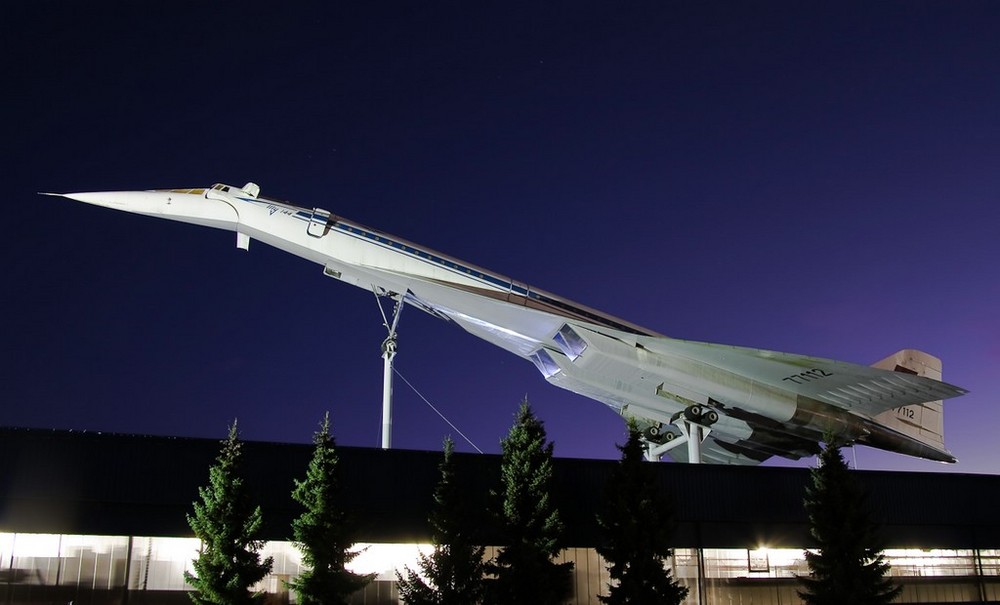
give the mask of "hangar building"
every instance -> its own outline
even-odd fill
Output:
[[[167,605],[187,603],[183,575],[199,548],[185,520],[220,446],[215,440],[0,428],[0,605],[71,602],[75,605]],[[662,490],[673,499],[676,523],[672,571],[689,589],[688,604],[797,604],[795,575],[807,573],[802,551],[811,545],[802,500],[809,473],[803,469],[661,464],[655,468]],[[1000,602],[1000,476],[857,471],[868,492],[873,518],[880,523],[893,578],[905,588],[898,603]],[[359,538],[368,548],[354,561],[357,571],[378,573],[377,580],[354,599],[357,604],[397,604],[393,570],[415,565],[418,544],[429,542],[428,517],[441,453],[340,447],[339,452],[346,505],[354,512]],[[290,522],[300,511],[290,497],[294,478],[303,478],[312,450],[310,445],[246,442],[244,474],[264,510],[266,553],[275,557],[274,570],[262,584],[270,603],[295,602],[282,583],[298,573],[300,556],[290,539]],[[555,459],[556,498],[567,529],[567,546],[561,557],[575,563],[573,604],[597,604],[609,578],[593,547],[599,539],[594,514],[600,509],[604,484],[616,461]],[[459,471],[474,504],[485,510],[488,491],[497,485],[500,456],[456,454]]]

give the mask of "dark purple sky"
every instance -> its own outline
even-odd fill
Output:
[[[332,10],[245,8],[242,3],[84,4],[13,2],[2,11],[4,230],[4,293],[0,425],[222,438],[228,422],[238,416],[245,439],[306,442],[327,409],[341,445],[378,445],[383,327],[372,294],[323,278],[320,267],[257,244],[238,252],[233,234],[95,208],[34,193],[259,183],[265,195],[317,206],[500,272],[668,335],[871,363],[903,347],[919,348],[944,358],[945,379],[973,392],[946,403],[946,442],[961,461],[950,467],[857,447],[859,467],[1000,473],[1000,5],[995,2],[566,3],[541,9],[476,3],[348,3]],[[403,315],[397,369],[485,451],[497,453],[520,399],[527,393],[561,456],[612,458],[623,433],[620,419],[600,404],[548,385],[532,366],[411,308]],[[434,450],[451,430],[410,389],[397,380],[394,445]]]

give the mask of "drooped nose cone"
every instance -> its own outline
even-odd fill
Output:
[[[51,194],[90,204],[133,213],[164,218],[223,229],[234,230],[239,219],[237,210],[227,201],[218,199],[207,199],[201,190],[188,190],[192,192],[176,191],[131,191],[85,192],[58,194]]]

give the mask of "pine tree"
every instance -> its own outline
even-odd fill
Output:
[[[635,422],[630,420],[628,426],[628,438],[624,446],[617,446],[622,453],[621,460],[609,479],[605,492],[605,511],[597,519],[602,532],[602,544],[596,550],[608,563],[609,576],[617,582],[609,585],[609,596],[598,596],[602,603],[617,605],[654,603],[666,605],[680,605],[689,590],[674,580],[665,564],[671,555],[672,511],[657,489],[649,462],[644,461],[641,434]]]
[[[501,491],[492,494],[499,503],[498,515],[505,544],[490,565],[490,571],[495,574],[495,580],[490,583],[490,597],[496,604],[527,603],[544,605],[561,603],[570,594],[572,562],[557,564],[553,560],[561,551],[564,528],[551,496],[553,476],[552,463],[553,443],[546,444],[546,435],[543,425],[533,414],[526,398],[521,405],[514,425],[502,443],[501,476]]]
[[[429,519],[431,525],[434,550],[430,555],[420,555],[419,566],[427,582],[416,571],[406,568],[406,578],[397,571],[397,576],[400,598],[408,605],[474,605],[483,601],[485,564],[483,558],[485,548],[475,539],[473,522],[467,504],[466,492],[456,478],[455,464],[452,457],[454,446],[452,439],[448,438],[444,442],[444,458],[439,467],[440,478],[434,493],[434,506]]]
[[[259,552],[265,543],[260,537],[262,516],[260,507],[252,504],[249,492],[240,473],[242,460],[241,443],[238,438],[237,424],[234,420],[214,465],[209,470],[210,485],[199,488],[200,502],[194,502],[194,514],[187,516],[188,524],[201,541],[199,556],[193,561],[194,573],[184,572],[185,580],[196,590],[188,594],[197,605],[247,605],[259,602],[264,593],[252,593],[250,589],[271,571],[272,557],[261,562]]]
[[[314,452],[304,480],[296,480],[292,497],[307,509],[292,523],[294,541],[301,551],[305,570],[288,584],[297,594],[298,602],[304,605],[329,605],[346,603],[351,594],[363,588],[373,579],[375,575],[358,575],[346,569],[346,565],[360,553],[351,550],[355,541],[348,516],[340,502],[341,490],[335,442],[329,431],[329,414],[326,414],[314,439]]]
[[[894,586],[890,578],[885,577],[890,567],[882,553],[875,526],[869,519],[865,506],[865,494],[848,467],[835,440],[829,437],[819,457],[819,465],[811,471],[812,484],[807,489],[804,504],[810,520],[811,533],[819,548],[805,553],[811,576],[798,578],[804,590],[798,592],[807,605],[841,605],[847,603],[858,605],[879,605],[889,603],[899,595],[902,587]]]

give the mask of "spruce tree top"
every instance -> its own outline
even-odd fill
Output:
[[[546,442],[546,435],[541,422],[534,415],[525,399],[516,416],[516,422],[502,443],[501,490],[492,494],[499,502],[498,516],[504,535],[502,548],[490,565],[496,579],[490,584],[488,600],[492,603],[531,603],[539,605],[561,604],[571,591],[570,576],[572,562],[554,563],[554,559],[561,550],[563,527],[558,510],[551,498],[553,475],[552,457],[553,445]]]
[[[538,541],[543,551],[553,556],[559,552],[560,546],[558,539],[564,530],[558,511],[551,502],[551,486],[553,475],[552,459],[554,444],[548,443],[544,427],[531,410],[526,398],[521,404],[515,418],[515,423],[501,444],[503,461],[501,472],[503,517],[509,530],[521,535],[509,536],[515,540]]]
[[[440,478],[433,495],[434,505],[429,520],[432,530],[434,549],[432,553],[419,555],[419,566],[422,574],[407,567],[405,576],[397,571],[399,595],[409,605],[475,605],[482,602],[485,588],[483,578],[485,571],[483,556],[485,549],[475,538],[476,528],[475,520],[471,517],[466,493],[457,476],[453,458],[453,441],[448,437],[444,443],[444,458],[439,466]]]
[[[261,508],[253,504],[240,470],[242,455],[236,422],[234,421],[214,465],[209,470],[209,486],[199,488],[200,501],[194,503],[194,514],[187,516],[188,523],[202,543],[200,554],[193,562],[194,574],[185,572],[185,580],[196,589],[189,595],[199,605],[246,605],[259,601],[263,595],[249,590],[270,572],[273,558],[260,560],[259,552],[265,543],[260,537],[262,522]]]
[[[355,542],[355,530],[341,501],[341,487],[335,442],[330,432],[329,414],[326,414],[313,440],[315,448],[304,480],[295,480],[292,496],[305,510],[291,523],[295,543],[301,551],[304,570],[289,583],[303,605],[330,605],[347,602],[351,594],[361,589],[373,579],[374,575],[355,574],[345,567],[360,553],[353,549]]]
[[[840,451],[840,444],[828,436],[826,445],[819,457],[819,465],[811,471],[812,484],[808,487],[804,504],[809,517],[811,533],[819,548],[805,553],[811,576],[798,578],[804,589],[798,593],[808,605],[831,605],[845,603],[861,605],[882,605],[892,602],[902,590],[886,576],[889,570],[875,526],[869,518],[864,491],[849,469]]]

